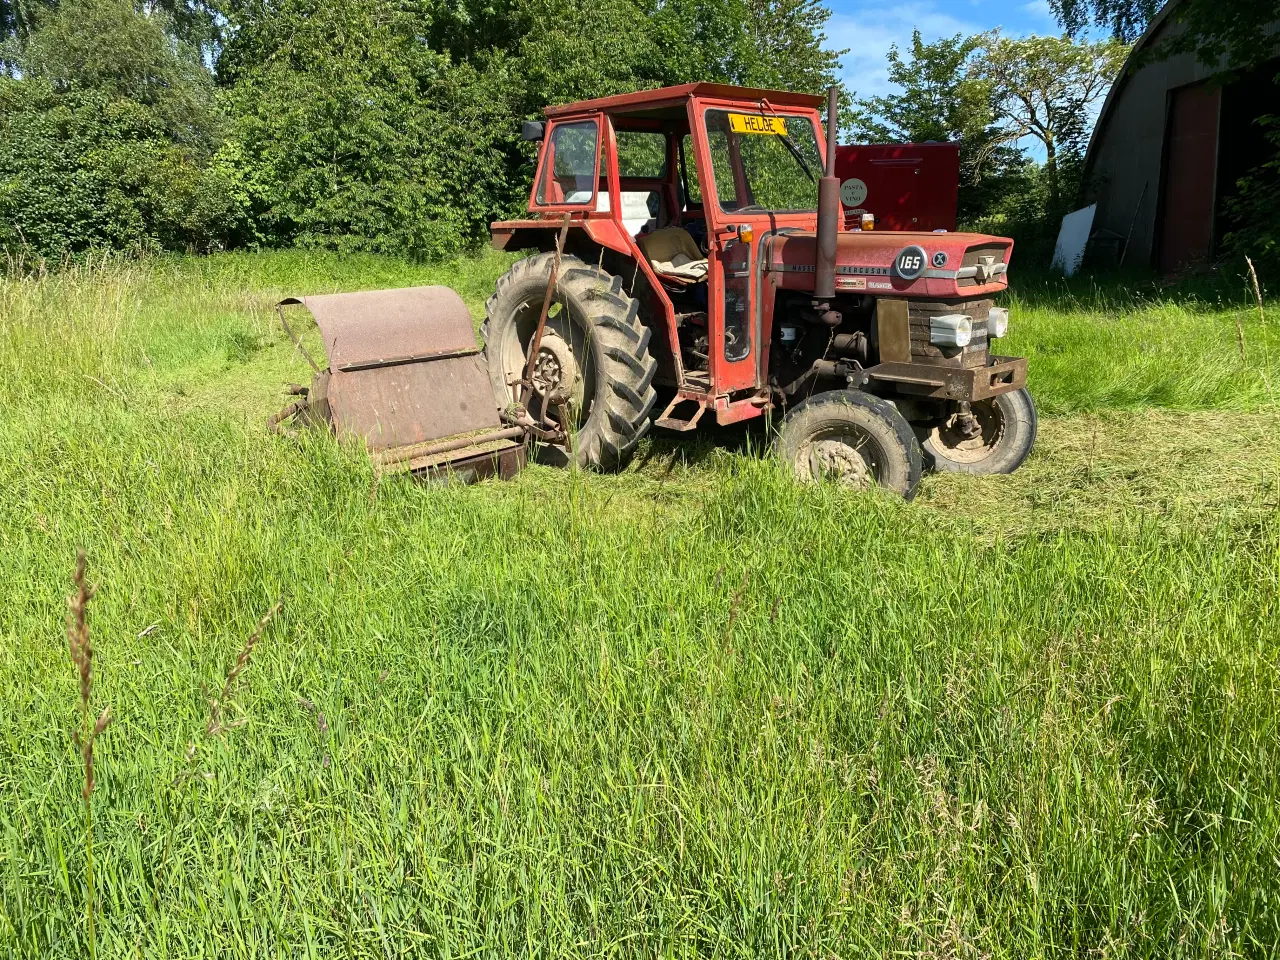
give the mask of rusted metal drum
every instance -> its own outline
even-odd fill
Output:
[[[305,402],[295,403],[273,419],[273,427],[288,419],[327,422],[338,436],[353,435],[363,438],[377,467],[390,470],[431,471],[461,469],[471,473],[513,475],[524,463],[524,430],[503,422],[468,308],[456,292],[447,287],[428,286],[399,289],[286,298],[277,305],[282,324],[301,349],[301,343],[285,321],[283,307],[300,304],[312,314],[322,335],[329,366],[324,370],[308,356],[317,372]]]

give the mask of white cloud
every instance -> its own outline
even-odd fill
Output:
[[[1057,21],[1052,8],[1047,0],[1033,0],[1022,6],[1022,10],[1030,17],[1040,21],[1044,21],[1046,25],[1051,26],[1056,29]]]

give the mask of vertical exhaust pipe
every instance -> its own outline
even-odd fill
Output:
[[[835,174],[835,161],[838,119],[838,91],[835,85],[828,90],[826,159],[824,174],[819,183],[816,234],[815,288],[813,294],[815,301],[828,301],[835,297],[835,272],[838,228],[840,215],[839,181]]]

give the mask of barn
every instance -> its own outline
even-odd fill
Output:
[[[1269,29],[1277,35],[1276,57],[1253,70],[1236,70],[1226,61],[1210,67],[1188,52],[1160,60],[1146,55],[1182,27],[1173,16],[1182,0],[1169,0],[1140,39],[1106,99],[1087,150],[1084,172],[1084,203],[1096,203],[1091,250],[1098,258],[1170,272],[1216,255],[1226,230],[1225,201],[1234,193],[1237,179],[1272,155],[1256,117],[1280,113],[1280,86],[1273,81],[1280,70],[1280,20]]]

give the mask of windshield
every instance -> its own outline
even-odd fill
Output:
[[[810,212],[816,210],[818,184],[822,166],[813,123],[809,117],[760,112],[713,110],[705,111],[705,122],[718,201],[722,210],[728,212]]]

